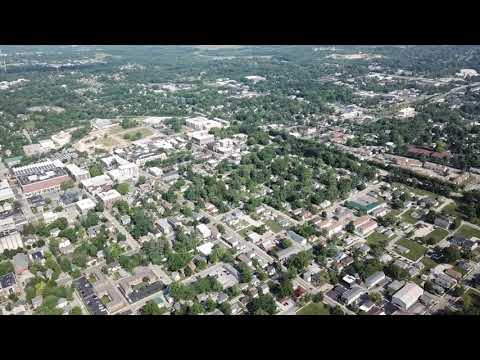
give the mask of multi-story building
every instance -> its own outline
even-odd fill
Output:
[[[70,178],[62,162],[55,160],[57,161],[48,161],[36,163],[21,167],[14,168],[13,172],[24,193],[28,197],[35,195],[60,189],[61,184],[69,180]]]
[[[89,170],[83,169],[74,164],[68,164],[65,166],[70,175],[78,182],[90,178]]]

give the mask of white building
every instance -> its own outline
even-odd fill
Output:
[[[110,190],[105,192],[101,192],[97,194],[97,196],[103,203],[105,207],[110,207],[117,201],[121,200],[122,196],[117,190],[113,189]]]
[[[72,177],[78,182],[90,178],[89,170],[83,169],[74,164],[67,164],[65,167]]]
[[[386,277],[384,273],[385,272],[380,271],[378,272],[377,272],[372,275],[365,280],[365,286],[369,289],[377,285],[383,281]]]
[[[99,189],[108,186],[114,185],[113,184],[113,182],[111,178],[107,175],[103,174],[98,176],[82,180],[81,183],[85,189],[86,189],[93,194],[99,191],[97,190]]]
[[[476,70],[472,69],[461,69],[459,73],[458,73],[455,75],[465,78],[463,79],[471,77],[478,76],[478,72]]]
[[[349,305],[357,301],[365,292],[365,290],[359,286],[354,285],[351,289],[347,290],[346,292],[342,294],[342,299],[346,305]]]
[[[190,133],[189,135],[192,141],[199,145],[206,145],[214,142],[214,135],[208,134],[208,132],[204,131],[197,131],[199,132]]]
[[[201,245],[196,248],[199,253],[204,256],[209,256],[211,253],[214,246],[215,245],[211,242],[208,242]]]
[[[15,195],[8,182],[6,179],[3,179],[0,183],[0,202],[12,199],[16,198],[15,197]]]
[[[211,235],[211,230],[204,224],[200,224],[196,226],[196,229],[199,231],[203,238],[209,238]]]
[[[403,109],[399,110],[398,117],[403,118],[411,118],[415,116],[416,112],[414,108],[412,107],[407,107],[405,108],[401,108]]]
[[[90,210],[93,210],[96,206],[95,202],[89,198],[88,198],[80,200],[76,204],[77,208],[79,209],[80,213],[85,214]]]
[[[21,234],[17,231],[14,232],[0,238],[0,253],[2,253],[6,250],[15,250],[19,248],[23,248],[23,244]]]
[[[204,130],[208,131],[212,128],[219,128],[223,127],[223,124],[217,121],[208,119],[204,117],[200,116],[199,117],[195,117],[186,119],[186,126],[196,130]]]
[[[408,310],[411,306],[417,302],[419,298],[423,295],[423,289],[415,283],[409,282],[402,288],[393,295],[392,299],[392,303],[400,307],[404,311]]]

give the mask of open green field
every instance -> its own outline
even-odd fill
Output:
[[[420,257],[424,255],[427,249],[425,247],[414,241],[407,239],[403,239],[399,240],[396,244],[400,245],[411,250],[406,254],[401,254],[405,257],[413,261],[417,261]]]
[[[136,128],[130,129],[120,133],[118,134],[123,138],[125,138],[125,135],[130,136],[135,136],[138,132],[142,136],[138,138],[140,139],[153,135],[152,129],[141,127],[140,128]]]
[[[463,236],[467,238],[474,237],[476,237],[480,239],[480,230],[474,228],[468,225],[462,225],[455,234]]]
[[[328,307],[322,303],[309,303],[309,304],[305,306],[296,313],[296,315],[329,315],[330,313]]]
[[[425,236],[425,239],[432,238],[434,239],[434,244],[438,243],[440,241],[447,236],[448,236],[449,232],[448,231],[443,229],[437,228],[429,234]]]
[[[411,215],[415,210],[413,209],[409,209],[408,211],[401,215],[401,219],[405,222],[412,224],[416,224],[418,220],[413,218]]]
[[[385,244],[388,240],[387,236],[386,236],[383,234],[376,232],[371,233],[366,239],[367,240],[367,244],[370,245]]]
[[[266,225],[272,232],[277,233],[281,232],[282,231],[282,227],[276,222],[272,220],[267,220],[263,222],[266,224]]]

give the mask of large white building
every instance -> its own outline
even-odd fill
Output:
[[[191,128],[197,130],[205,130],[207,131],[213,128],[220,128],[224,125],[220,122],[215,120],[211,120],[201,116],[197,117],[191,118],[186,119],[186,125]]]
[[[67,164],[65,167],[72,177],[78,182],[90,178],[89,170],[83,169],[74,164]]]
[[[112,179],[107,175],[103,174],[95,177],[85,179],[81,181],[82,186],[86,189],[91,193],[94,194],[102,190],[107,187],[109,187],[114,184],[113,183]]]
[[[0,202],[10,200],[10,199],[14,199],[15,195],[8,182],[6,179],[2,179],[4,180],[0,181]]]
[[[413,305],[414,305],[423,294],[423,289],[415,283],[409,282],[402,288],[393,295],[392,299],[392,303],[398,306],[405,311],[409,309]]]
[[[191,139],[196,143],[199,145],[206,145],[214,142],[214,135],[208,134],[208,132],[206,131],[200,131],[189,134]]]
[[[96,203],[91,199],[90,198],[86,198],[86,199],[79,200],[76,204],[77,208],[79,209],[80,213],[85,214],[90,210],[92,210],[96,207]]]
[[[117,190],[113,189],[108,191],[99,193],[97,194],[98,198],[102,201],[105,207],[110,207],[116,202],[120,200],[121,200],[122,196],[121,195]]]
[[[6,250],[15,250],[19,248],[23,248],[23,245],[22,238],[19,232],[16,231],[0,238],[0,253],[2,253]]]
[[[136,181],[139,177],[139,166],[136,164],[128,161],[115,154],[111,156],[102,159],[102,163],[104,163],[109,170],[108,174],[113,180],[118,182],[129,181],[131,180]]]

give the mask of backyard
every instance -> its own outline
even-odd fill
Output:
[[[426,251],[426,248],[420,244],[414,241],[405,238],[400,240],[395,244],[397,244],[406,248],[409,249],[409,252],[405,254],[401,254],[405,257],[413,261],[417,261],[420,257],[424,255]]]
[[[330,313],[328,307],[322,303],[309,303],[309,304],[305,306],[296,312],[296,315],[329,315]]]
[[[436,229],[424,237],[425,240],[429,239],[433,239],[433,240],[432,244],[436,244],[447,236],[448,236],[449,232],[443,229],[438,228]]]
[[[368,245],[373,246],[381,244],[386,245],[384,244],[388,241],[388,237],[386,235],[376,232],[374,232],[366,238],[367,242]]]
[[[419,220],[414,218],[410,215],[416,210],[414,209],[409,209],[409,210],[405,212],[405,213],[401,215],[401,219],[405,222],[412,224],[416,224],[418,221]]]
[[[480,230],[464,224],[459,228],[455,234],[455,235],[459,235],[463,236],[467,238],[476,237],[480,239]]]

